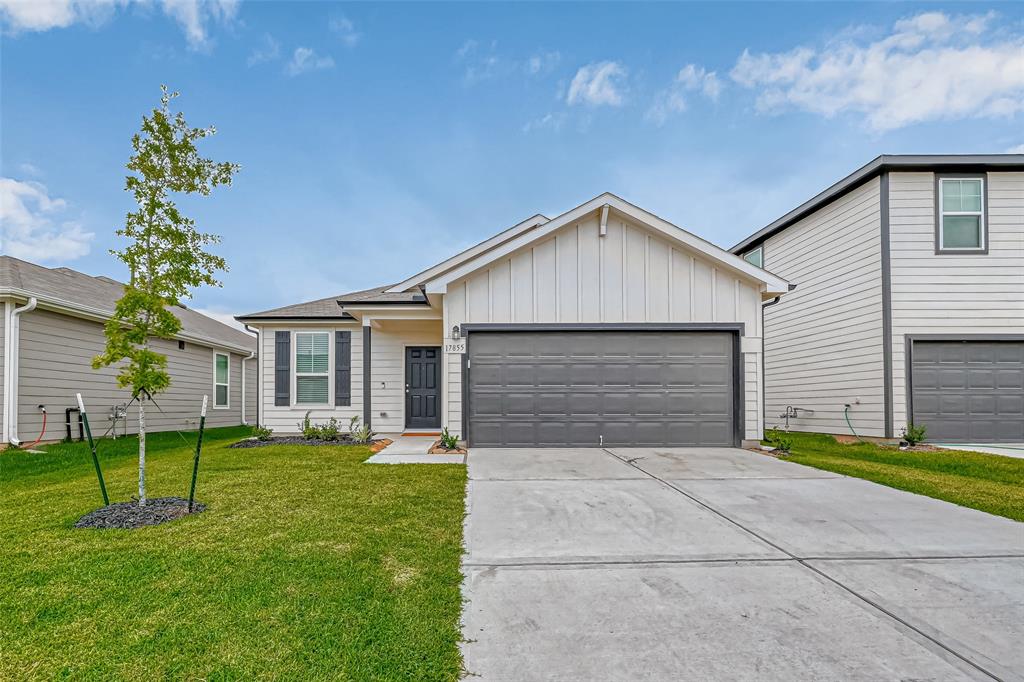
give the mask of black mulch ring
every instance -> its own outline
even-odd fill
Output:
[[[260,440],[253,438],[248,439],[237,442],[229,446],[229,448],[252,448],[276,445],[307,445],[314,446],[347,445],[356,444],[348,434],[340,434],[337,440],[330,441],[318,439],[306,439],[300,436],[287,436],[273,437],[268,440]],[[373,443],[378,442],[378,438],[370,442]],[[363,445],[369,445],[369,443],[357,443]]]
[[[130,529],[159,524],[171,521],[183,516],[189,515],[188,500],[177,497],[167,497],[163,498],[148,499],[145,506],[140,507],[137,501],[112,504],[89,513],[80,518],[74,525],[78,528],[113,528]],[[205,504],[194,502],[192,514],[203,512],[206,508]]]

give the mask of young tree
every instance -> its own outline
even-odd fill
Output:
[[[213,186],[228,185],[240,166],[227,162],[215,162],[200,156],[195,143],[216,133],[215,127],[190,128],[181,112],[171,113],[170,102],[179,95],[163,86],[160,106],[143,118],[142,129],[131,138],[134,152],[128,161],[125,190],[132,193],[139,208],[127,214],[125,226],[115,232],[129,241],[123,250],[110,252],[128,266],[130,279],[111,319],[106,323],[106,351],[92,360],[94,369],[122,362],[118,377],[119,386],[130,389],[139,406],[139,504],[145,506],[146,402],[170,385],[166,356],[150,349],[151,338],[173,338],[182,325],[168,307],[178,305],[181,299],[190,297],[193,289],[202,285],[220,286],[215,272],[228,269],[224,259],[205,250],[209,245],[219,243],[219,236],[197,231],[195,221],[181,214],[170,197],[171,193],[209,195]]]

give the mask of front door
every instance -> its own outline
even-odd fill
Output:
[[[440,428],[440,360],[441,352],[440,347],[407,347],[405,376],[406,382],[406,419],[405,424],[407,428]]]

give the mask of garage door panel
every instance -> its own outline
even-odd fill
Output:
[[[912,421],[927,426],[927,438],[938,442],[1012,442],[1024,439],[1024,341],[920,341],[913,341],[912,358]]]
[[[641,332],[616,330],[577,332],[473,332],[469,339],[468,424],[469,440],[475,446],[551,446],[708,445],[733,446],[736,430],[733,411],[733,335],[727,332]]]

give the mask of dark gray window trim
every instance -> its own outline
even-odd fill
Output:
[[[934,255],[987,255],[989,251],[989,181],[988,174],[984,172],[976,173],[935,173],[933,189],[934,215]],[[940,203],[940,184],[943,179],[982,179],[982,201],[983,211],[981,228],[983,249],[946,249],[940,248],[941,215],[942,211]]]
[[[362,334],[363,346],[362,350],[363,356],[363,421],[365,426],[371,426],[372,399],[371,378],[371,329],[369,325],[364,325]]]
[[[741,447],[745,431],[745,372],[740,340],[745,334],[745,323],[475,323],[461,325],[460,329],[465,334],[467,347],[462,359],[462,414],[464,437],[467,446],[472,446],[468,415],[469,395],[469,373],[472,368],[468,362],[473,333],[520,331],[538,332],[575,331],[681,331],[726,331],[732,333],[733,379],[734,447]]]
[[[913,423],[913,354],[914,342],[919,341],[958,341],[969,342],[973,341],[992,342],[1024,342],[1024,334],[992,334],[980,333],[974,334],[969,333],[965,334],[904,334],[904,354],[906,422]]]
[[[275,361],[274,386],[275,406],[290,406],[291,368],[291,331],[275,331]]]
[[[883,379],[884,437],[894,438],[894,421],[893,398],[894,392],[892,334],[892,294],[890,220],[890,175],[887,170],[880,176],[880,233],[882,293]]]

